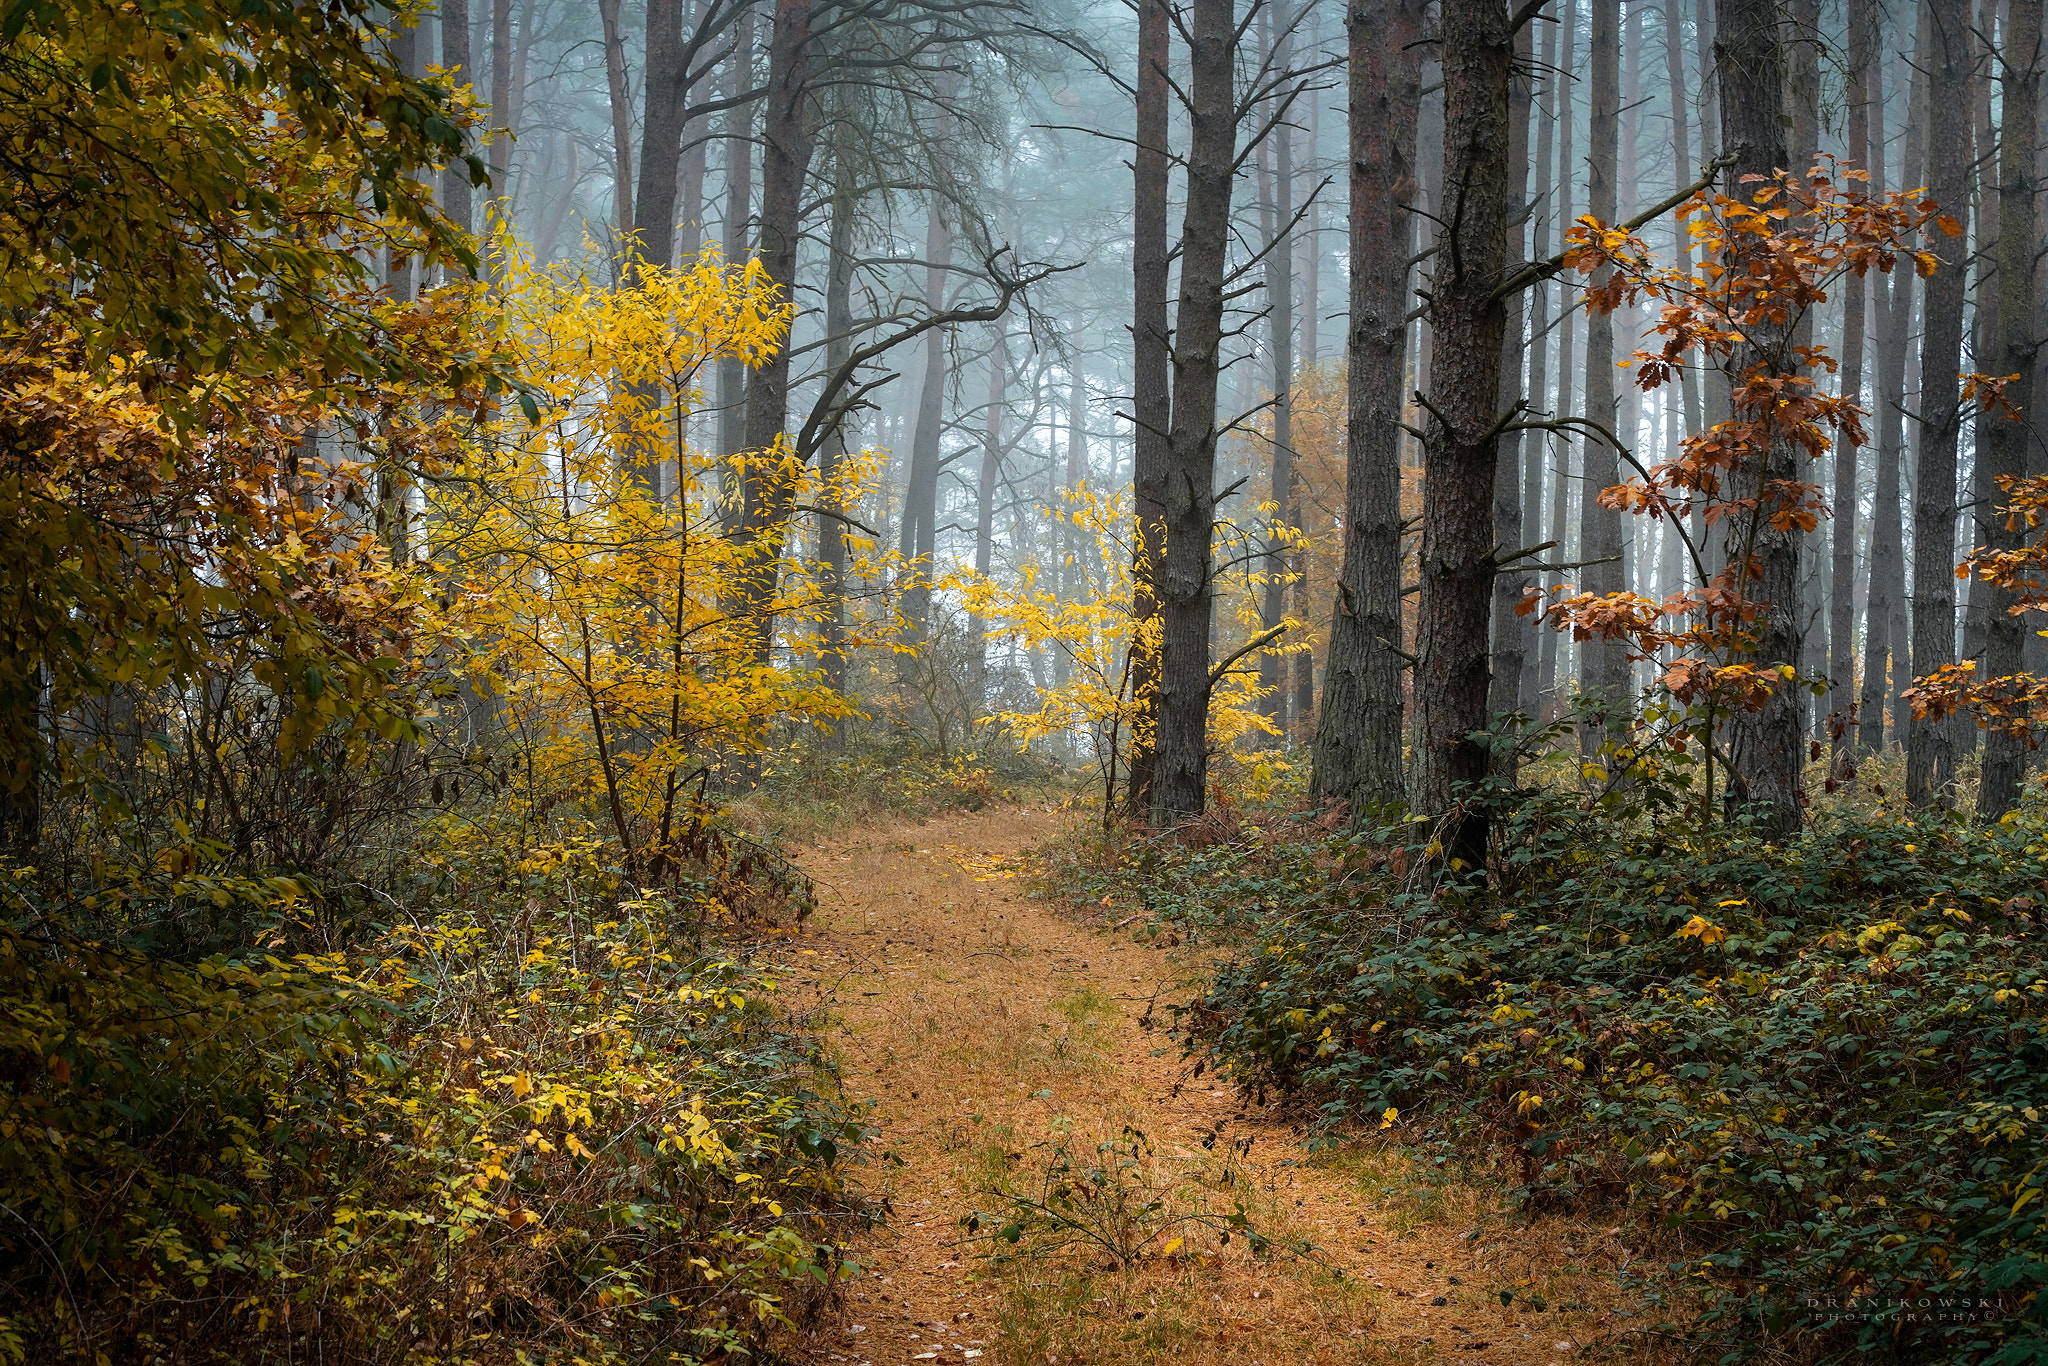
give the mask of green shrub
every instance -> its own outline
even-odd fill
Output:
[[[772,973],[714,951],[693,951],[718,903],[622,889],[607,845],[581,838],[518,851],[450,834],[415,860],[416,898],[375,938],[354,949],[170,963],[56,931],[25,869],[11,876],[13,921],[0,940],[0,1360],[42,1343],[87,1360],[707,1360],[755,1350],[826,1301],[862,1206],[845,1185],[848,1157],[866,1136],[859,1116],[840,1104],[818,1047],[771,1011]],[[187,896],[207,876],[221,895],[268,899],[279,945],[294,939],[299,906],[274,887],[200,869],[156,891]]]
[[[1913,1360],[2048,1360],[2048,1201],[2048,970],[2040,947],[2048,878],[2048,814],[2037,804],[1990,830],[1944,820],[1844,820],[1779,848],[1731,831],[1705,847],[1683,832],[1582,813],[1557,798],[1522,802],[1498,830],[1500,893],[1433,888],[1421,882],[1419,852],[1301,827],[1192,851],[1163,846],[1076,889],[1142,901],[1173,922],[1194,903],[1214,910],[1199,927],[1242,944],[1182,1017],[1189,1048],[1251,1090],[1281,1092],[1331,1125],[1398,1124],[1404,1131],[1507,1156],[1529,1208],[1632,1207],[1654,1216],[1686,1251],[1673,1276],[1710,1287],[1701,1335],[1736,1344],[1737,1358],[1784,1334],[1838,1357],[1884,1348]]]

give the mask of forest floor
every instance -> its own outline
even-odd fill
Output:
[[[792,1345],[799,1359],[850,1366],[1059,1366],[1156,1361],[1264,1366],[1447,1360],[1548,1366],[1603,1344],[1643,1361],[1649,1345],[1614,1275],[1636,1256],[1615,1230],[1567,1220],[1516,1221],[1481,1177],[1455,1177],[1405,1154],[1394,1131],[1312,1154],[1298,1129],[1192,1071],[1169,1036],[1170,1006],[1197,993],[1209,952],[1146,946],[1024,895],[1015,860],[1084,817],[1035,805],[966,813],[830,836],[801,853],[821,903],[792,949],[800,969],[790,989],[820,1007],[848,1096],[873,1101],[878,1137],[860,1180],[893,1211],[851,1254],[865,1271],[845,1288],[844,1313]],[[1034,1227],[1014,1245],[969,1237],[962,1220],[978,1210],[1009,1220],[1006,1192],[1040,1192],[1063,1149],[1075,1166],[1112,1173],[1082,1210],[1109,1244],[1146,1239],[1144,1255],[1123,1261]],[[1219,1227],[1168,1219],[1241,1211],[1264,1237],[1312,1247],[1253,1257],[1242,1234],[1223,1244]],[[1185,1235],[1176,1255],[1160,1256],[1173,1233]]]

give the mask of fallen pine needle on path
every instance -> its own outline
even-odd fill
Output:
[[[1513,1223],[1501,1215],[1498,1191],[1481,1196],[1379,1135],[1312,1154],[1299,1129],[1186,1063],[1170,1032],[1173,1006],[1196,996],[1211,952],[1155,948],[1025,894],[1018,860],[1087,816],[1030,805],[963,813],[827,837],[800,859],[818,884],[820,908],[798,946],[801,974],[790,986],[822,1008],[848,1097],[872,1101],[877,1137],[858,1180],[889,1201],[890,1217],[852,1251],[863,1273],[846,1286],[840,1318],[810,1328],[792,1347],[799,1360],[855,1366],[1060,1366],[1153,1361],[1269,1366],[1456,1360],[1547,1366],[1621,1330],[1611,1269],[1630,1255],[1609,1231],[1561,1220]]]

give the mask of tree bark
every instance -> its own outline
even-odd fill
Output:
[[[1590,0],[1588,212],[1604,224],[1618,221],[1619,0]],[[1582,443],[1579,559],[1590,563],[1579,573],[1582,590],[1603,594],[1617,592],[1625,586],[1620,562],[1623,546],[1620,512],[1599,505],[1598,494],[1619,482],[1619,459],[1612,445],[1596,437]],[[1607,739],[1610,726],[1626,706],[1630,670],[1625,646],[1619,642],[1592,640],[1580,645],[1580,689],[1593,717],[1580,734],[1582,756],[1591,761]],[[1585,416],[1613,431],[1617,416],[1614,314],[1596,311],[1588,313],[1582,402]],[[1589,280],[1590,289],[1602,288],[1613,272],[1605,267]]]
[[[1443,176],[1445,220],[1432,270],[1430,316],[1435,339],[1423,484],[1423,530],[1419,564],[1413,805],[1420,813],[1448,817],[1442,843],[1451,866],[1483,874],[1488,825],[1475,790],[1487,776],[1489,751],[1472,736],[1488,724],[1488,610],[1494,574],[1493,495],[1500,450],[1502,359],[1509,310],[1497,289],[1507,274],[1510,127],[1509,90],[1514,41],[1503,0],[1445,0],[1440,9],[1445,121]]]
[[[905,623],[904,643],[921,649],[929,633],[932,564],[935,548],[937,492],[939,479],[948,329],[935,327],[926,334],[921,382],[904,497],[903,523],[899,544],[906,580],[900,602]],[[944,311],[953,238],[935,191],[929,204],[924,248],[926,310],[935,314]],[[916,667],[915,655],[897,655],[899,681],[907,682]],[[938,133],[941,143],[947,134],[942,113]]]
[[[1284,121],[1276,125],[1270,137],[1272,159],[1269,194],[1262,196],[1268,225],[1265,282],[1269,311],[1269,338],[1273,408],[1269,500],[1274,506],[1267,548],[1261,618],[1262,630],[1275,629],[1285,616],[1289,540],[1285,529],[1293,520],[1294,479],[1291,395],[1294,327],[1293,237],[1291,232],[1293,163],[1290,128]],[[1268,651],[1260,653],[1260,683],[1266,694],[1261,703],[1264,716],[1280,732],[1274,743],[1284,742],[1290,698],[1287,682],[1293,657]],[[1284,33],[1274,44],[1273,70],[1286,71],[1291,57],[1291,45]]]
[[[615,230],[623,237],[634,230],[633,169],[629,81],[621,16],[621,0],[600,0],[599,6],[614,150]],[[650,0],[649,25],[653,26],[655,9],[663,5],[675,5],[678,0]],[[466,7],[467,0],[457,0]]]
[[[1138,0],[1138,59],[1135,86],[1133,293],[1133,494],[1136,535],[1129,667],[1134,714],[1128,753],[1125,815],[1134,821],[1149,812],[1155,761],[1158,710],[1160,581],[1164,566],[1164,502],[1172,462],[1167,432],[1171,416],[1169,314],[1168,176],[1170,21],[1166,0]]]
[[[1519,709],[1529,662],[1528,651],[1530,620],[1514,611],[1531,579],[1527,559],[1520,559],[1507,572],[1495,574],[1492,591],[1489,719],[1508,717]],[[1526,220],[1529,174],[1528,147],[1533,89],[1527,74],[1534,51],[1529,24],[1515,32],[1513,65],[1508,96],[1508,126],[1506,203],[1508,217],[1505,261],[1522,262],[1527,242]],[[1525,434],[1514,431],[1499,438],[1492,508],[1493,542],[1498,554],[1511,554],[1536,538],[1526,536],[1522,473]],[[1524,291],[1505,299],[1499,401],[1503,413],[1523,399]],[[1512,755],[1501,755],[1502,774],[1514,777]]]
[[[1162,597],[1162,662],[1151,823],[1158,829],[1177,825],[1203,813],[1206,791],[1207,727],[1210,693],[1210,641],[1217,398],[1237,128],[1235,84],[1236,29],[1233,0],[1191,0],[1189,15],[1188,117],[1190,130],[1176,330],[1171,349],[1173,389],[1169,429],[1170,473],[1165,492],[1166,539]]]
[[[2041,85],[2042,0],[2011,0],[2001,69],[2004,73],[1998,180],[1998,291],[1999,345],[1992,358],[1995,373],[2014,375],[2006,397],[2021,414],[2029,413],[2033,402],[2035,279],[2033,253],[2037,232],[2036,146]],[[2005,500],[2000,481],[2025,476],[2030,436],[2026,421],[1980,415],[1979,459],[1985,462],[1984,481],[1992,506],[1978,514],[1987,527],[1986,544],[1993,551],[2017,549],[2023,543],[2024,531],[2000,511]],[[2023,671],[2027,628],[2013,610],[2013,594],[1979,579],[1972,587],[1973,601],[1983,597],[1987,618],[1984,672],[1991,679],[2009,678]],[[1994,820],[2016,805],[2027,759],[2028,739],[1993,728],[1986,736],[1977,814]]]
[[[795,298],[795,269],[803,208],[802,191],[812,149],[807,104],[807,55],[812,0],[776,0],[770,51],[770,75],[765,110],[759,262],[765,275],[787,299]],[[742,481],[743,503],[740,546],[747,560],[742,574],[743,614],[751,634],[754,662],[764,665],[770,660],[774,638],[773,605],[782,546],[780,530],[793,503],[793,485],[781,459],[769,456],[784,436],[788,416],[789,350],[780,346],[751,373],[746,392],[746,417],[742,449],[749,454]]]
[[[1324,689],[1314,749],[1311,789],[1319,799],[1349,803],[1355,820],[1378,812],[1402,800],[1401,494],[1409,226],[1408,210],[1416,191],[1415,160],[1420,104],[1420,41],[1424,35],[1425,0],[1355,0],[1347,17],[1349,52],[1349,240],[1351,265],[1348,334],[1347,455],[1342,567],[1330,628]]]
[[[450,70],[450,78],[459,88],[474,81],[469,0],[442,0],[440,7],[441,65]],[[444,170],[441,180],[441,206],[445,215],[465,233],[474,231],[473,189],[467,164],[458,158]]]
[[[1562,77],[1557,75],[1557,24],[1542,22],[1541,56],[1535,68],[1541,84],[1537,114],[1534,177],[1529,194],[1533,223],[1531,259],[1546,260],[1551,254],[1557,93]],[[1528,400],[1535,409],[1549,412],[1550,398],[1550,281],[1539,281],[1530,292]],[[1514,708],[1530,718],[1538,717],[1545,685],[1542,659],[1547,652],[1554,663],[1555,633],[1542,626],[1534,614],[1527,618],[1521,688]],[[1546,433],[1531,433],[1524,459],[1523,522],[1528,541],[1535,542],[1544,531],[1544,473],[1551,446]]]
[[[641,153],[635,199],[638,208],[639,254],[644,261],[665,268],[672,265],[678,166],[685,102],[682,85],[684,0],[647,0],[646,14]]]
[[[1744,596],[1763,605],[1753,627],[1752,662],[1762,668],[1797,667],[1800,660],[1800,569],[1802,532],[1772,526],[1770,488],[1802,479],[1799,448],[1775,427],[1768,413],[1737,413],[1766,425],[1768,443],[1733,472],[1735,488],[1742,496],[1765,501],[1741,516],[1728,546]],[[1752,196],[1762,187],[1744,177],[1772,177],[1789,159],[1784,124],[1784,53],[1773,0],[1727,0],[1720,9],[1716,54],[1726,154],[1735,158],[1726,180],[1736,194]],[[1782,838],[1801,828],[1802,719],[1792,683],[1779,681],[1760,710],[1739,712],[1729,721],[1730,806],[1751,808],[1766,831]],[[1754,372],[1787,377],[1798,370],[1789,318],[1784,324],[1765,320],[1749,327],[1730,360],[1727,373],[1737,391]]]
[[[819,632],[819,649],[826,686],[837,692],[845,691],[848,665],[845,608],[845,587],[848,556],[846,523],[833,513],[845,513],[839,490],[850,445],[847,428],[850,414],[835,422],[820,448],[820,481],[824,491],[823,508],[816,521],[824,603]],[[856,174],[848,164],[843,145],[833,155],[835,183],[831,204],[825,303],[826,373],[834,373],[849,360],[853,345],[852,285],[854,270],[854,220],[857,207]],[[841,734],[835,721],[835,740]]]
[[[1897,269],[1878,281],[1875,294],[1877,333],[1876,351],[1877,445],[1866,604],[1863,681],[1859,697],[1860,745],[1873,752],[1884,749],[1892,700],[1907,673],[1909,634],[1903,626],[1905,584],[1901,472],[1905,456],[1903,415],[1908,339],[1912,329],[1915,270]],[[1872,100],[1868,155],[1874,193],[1885,192],[1884,100]],[[1910,187],[1920,183],[1917,135],[1909,135],[1903,152],[1901,184]],[[1908,84],[1908,124],[1918,126],[1911,115],[1921,78],[1916,75]],[[1904,743],[1903,726],[1890,730],[1894,745]]]
[[[1915,477],[1912,631],[1912,668],[1918,678],[1956,660],[1955,534],[1960,397],[1958,379],[1966,285],[1966,242],[1934,229],[1929,246],[1943,257],[1943,266],[1927,281],[1921,364],[1920,429]],[[1975,52],[1967,0],[1929,0],[1932,42],[1922,62],[1929,73],[1928,190],[1945,215],[1967,213],[1970,130],[1969,75]],[[1953,719],[1914,719],[1910,722],[1907,743],[1907,798],[1916,807],[1946,802],[1955,777],[1956,729]]]
[[[725,192],[722,230],[724,259],[730,264],[743,263],[749,255],[746,230],[752,213],[753,177],[752,105],[742,104],[725,114]],[[747,371],[743,362],[735,358],[720,359],[717,370],[719,454],[729,459],[745,449],[746,429],[744,393]],[[734,53],[729,62],[729,95],[734,98],[751,87],[756,39],[756,13],[750,5],[740,17]],[[731,522],[737,507],[736,489],[725,494],[725,520]]]
[[[1575,171],[1575,105],[1573,85],[1576,62],[1578,6],[1566,5],[1559,63],[1559,151],[1556,169],[1556,224],[1560,241],[1573,221],[1573,179]],[[1556,472],[1552,484],[1548,538],[1557,543],[1557,551],[1566,553],[1570,524],[1572,442],[1546,438],[1546,447],[1555,454]],[[1561,289],[1556,394],[1551,412],[1557,414],[1572,412],[1571,384],[1575,369],[1578,308],[1571,303],[1569,293]],[[1539,638],[1537,693],[1545,703],[1556,696],[1560,672],[1570,672],[1560,631],[1545,629]],[[1561,570],[1546,574],[1545,587],[1554,590],[1562,584]],[[1537,288],[1547,291],[1546,281]]]
[[[1859,450],[1839,434],[1834,449],[1829,617],[1826,709],[1830,720],[1830,759],[1839,764],[1856,741],[1848,722],[1855,695],[1854,622]],[[1874,39],[1868,0],[1847,0],[1847,159],[1861,163],[1869,146],[1870,108],[1869,79]],[[1866,276],[1851,274],[1843,283],[1843,314],[1839,393],[1850,402],[1863,403],[1863,373],[1868,305]]]
[[[1003,449],[1003,423],[1009,367],[1007,345],[1001,321],[991,326],[994,334],[989,364],[991,369],[989,399],[977,485],[974,565],[977,576],[986,581],[992,572],[994,540],[994,502],[1000,478]],[[989,698],[986,631],[986,624],[978,612],[970,616],[969,631],[976,668],[971,691],[977,705],[985,707]]]

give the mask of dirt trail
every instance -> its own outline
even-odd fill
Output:
[[[1311,1157],[1295,1132],[1244,1107],[1234,1089],[1191,1076],[1166,1034],[1170,1003],[1190,997],[1202,961],[1092,929],[1025,895],[1000,862],[1052,837],[1075,816],[1008,808],[844,835],[805,852],[802,862],[819,884],[821,908],[796,946],[806,988],[827,1008],[848,1094],[873,1101],[880,1138],[864,1180],[890,1195],[894,1217],[854,1254],[868,1271],[848,1288],[844,1319],[820,1328],[802,1348],[814,1362],[869,1366],[1068,1366],[1153,1360],[1247,1366],[1437,1360],[1559,1364],[1613,1329],[1611,1267],[1624,1252],[1599,1229],[1510,1226],[1473,1193],[1427,1177],[1388,1142]],[[1098,1143],[1123,1138],[1126,1126],[1144,1133],[1158,1159],[1143,1169],[1196,1173],[1165,1197],[1241,1201],[1262,1233],[1314,1243],[1314,1256],[1254,1259],[1194,1226],[1179,1258],[1150,1257],[1122,1275],[1070,1253],[1020,1259],[999,1272],[963,1240],[962,1217],[995,1207],[997,1186],[1033,1189],[1060,1142],[1093,1164]]]

